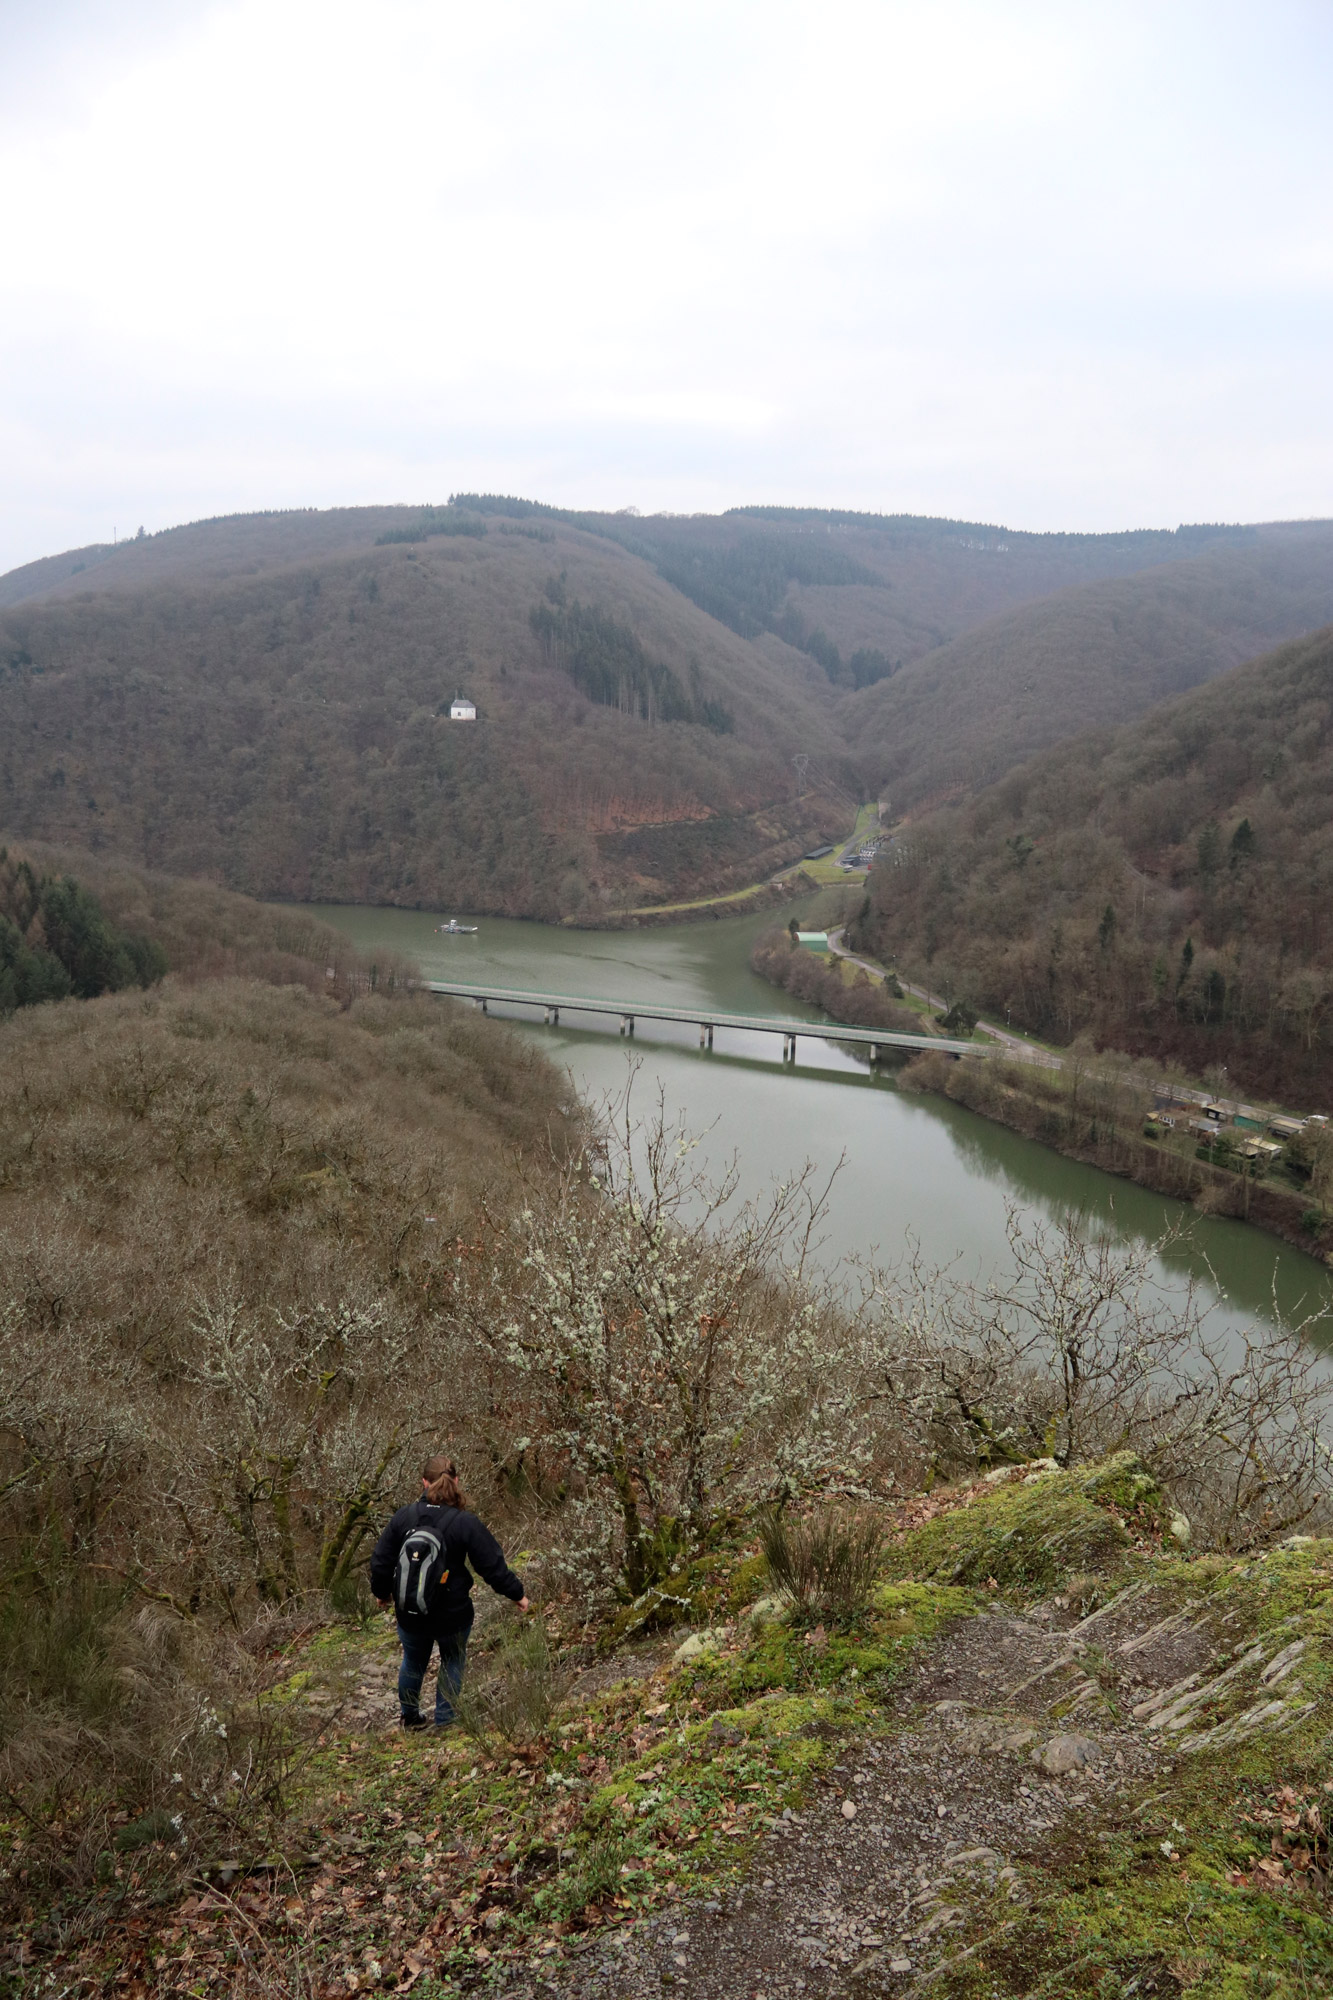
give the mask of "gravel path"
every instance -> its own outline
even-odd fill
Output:
[[[920,1976],[980,1938],[995,1935],[1026,1901],[1035,1872],[1069,1834],[1083,1851],[1163,1763],[1134,1720],[1114,1721],[1101,1691],[1070,1650],[1071,1617],[1054,1608],[1024,1617],[998,1611],[964,1621],[924,1653],[889,1714],[889,1734],[856,1745],[820,1780],[803,1810],[787,1816],[760,1841],[747,1882],[725,1898],[670,1910],[632,1931],[602,1934],[547,1981],[517,1974],[509,1993],[572,2000],[678,2000],[826,2000],[913,1993]],[[1146,1686],[1164,1687],[1209,1658],[1212,1636],[1176,1618],[1158,1633],[1152,1600],[1142,1599],[1103,1616],[1097,1638],[1103,1672],[1128,1702]],[[1049,1710],[1074,1699],[1077,1717],[1054,1722]]]

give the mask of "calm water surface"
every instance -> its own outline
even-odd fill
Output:
[[[836,1045],[811,1038],[799,1042],[797,1069],[783,1068],[779,1037],[719,1030],[712,1053],[700,1051],[694,1026],[640,1022],[632,1045],[592,1016],[554,1027],[514,1014],[511,1023],[566,1067],[582,1097],[594,1102],[622,1091],[633,1058],[642,1065],[636,1085],[646,1109],[660,1082],[669,1111],[681,1111],[719,1169],[736,1156],[745,1191],[755,1192],[812,1162],[824,1179],[837,1167],[822,1251],[829,1262],[853,1253],[892,1262],[914,1238],[928,1260],[981,1276],[1005,1263],[1005,1204],[1049,1220],[1076,1209],[1130,1237],[1155,1238],[1181,1210],[1178,1204],[1072,1161],[944,1100],[907,1095]],[[600,933],[446,912],[479,925],[477,937],[439,937],[434,913],[326,905],[311,910],[366,950],[389,949],[410,955],[428,976],[635,1002],[667,1001],[737,1013],[818,1019],[818,1014],[760,980],[747,966],[751,943],[774,913],[642,931]],[[1289,1319],[1324,1310],[1333,1337],[1333,1282],[1327,1267],[1252,1228],[1214,1218],[1192,1218],[1193,1251],[1179,1253],[1217,1298],[1218,1317],[1235,1325],[1281,1313]],[[1160,1270],[1163,1287],[1178,1285],[1183,1271]]]

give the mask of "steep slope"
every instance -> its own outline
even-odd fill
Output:
[[[882,679],[999,612],[1083,582],[1131,574],[1210,551],[1249,546],[1258,534],[1253,527],[1211,525],[1098,534],[1029,533],[965,521],[782,507],[744,507],[716,516],[570,515],[536,503],[497,496],[466,495],[454,502],[491,516],[528,520],[573,520],[646,558],[676,589],[743,637],[773,634],[818,662],[834,687],[860,687]]]
[[[402,508],[214,523],[129,545],[90,574],[59,579],[0,616],[0,823],[15,834],[108,849],[174,873],[203,874],[262,895],[462,906],[554,917],[730,887],[776,867],[846,819],[847,799],[827,790],[798,797],[790,757],[802,749],[836,779],[845,760],[827,717],[822,670],[790,649],[781,665],[707,616],[623,547],[562,523],[533,527],[451,514],[445,527]],[[461,689],[479,704],[476,724],[450,723],[449,701]]]
[[[928,815],[903,828],[872,875],[860,941],[1030,1029],[1065,1041],[1086,1028],[1111,1046],[1172,1056],[1197,1069],[1224,1063],[1234,1084],[1310,1091],[1333,1106],[1333,632],[1332,628],[1232,671],[1115,732],[1087,735],[1029,762],[965,806]]]
[[[1261,652],[1333,621],[1333,523],[1260,528],[1251,541],[1128,577],[1083,585],[985,622],[950,644],[918,660],[896,677],[848,699],[843,718],[870,787],[878,787],[897,809],[980,789],[1031,754],[1083,729],[1120,722]]]

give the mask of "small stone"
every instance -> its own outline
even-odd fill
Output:
[[[423,1836],[416,1832],[410,1831],[403,1836],[405,1845],[410,1846],[420,1846],[424,1845]]]
[[[912,1971],[912,1961],[906,1957],[897,1957],[890,1960],[889,1970],[894,1973],[906,1973]]]
[[[1002,1748],[1015,1751],[1027,1748],[1035,1739],[1036,1730],[1026,1727],[1018,1727],[1007,1732],[1002,1739]]]
[[[843,1817],[848,1820],[855,1818],[857,1811],[856,1803],[850,1799],[845,1799],[841,1806],[841,1812]]]
[[[1182,1512],[1177,1511],[1172,1515],[1169,1526],[1169,1532],[1172,1538],[1183,1545],[1190,1542],[1192,1534],[1192,1526],[1187,1516]]]
[[[942,1819],[947,1815],[948,1809],[945,1805],[941,1804],[936,1807],[936,1814],[937,1818]]]
[[[1052,1776],[1060,1776],[1085,1768],[1100,1756],[1100,1747],[1092,1738],[1077,1734],[1063,1734],[1053,1738],[1041,1749],[1032,1750],[1032,1760]]]

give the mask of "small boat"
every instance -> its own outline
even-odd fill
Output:
[[[450,918],[447,922],[436,927],[436,934],[449,935],[477,935],[478,926],[461,924],[454,918]]]

